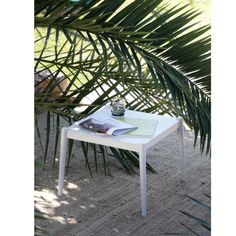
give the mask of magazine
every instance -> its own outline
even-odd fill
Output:
[[[99,133],[101,133],[109,135],[118,135],[132,131],[138,128],[136,127],[138,126],[131,125],[121,121],[111,118],[107,118],[96,116],[98,117],[90,117],[83,119],[80,123],[79,121],[79,125],[85,128],[93,130]]]

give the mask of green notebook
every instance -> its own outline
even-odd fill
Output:
[[[121,118],[116,118],[116,119],[121,121],[138,127],[138,128],[132,131],[125,134],[123,135],[138,136],[152,136],[154,135],[157,123],[157,120],[147,119],[143,119]]]

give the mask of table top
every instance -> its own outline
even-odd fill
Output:
[[[127,110],[125,112],[125,118],[138,119],[148,119],[157,120],[157,124],[156,126],[154,135],[152,137],[148,136],[138,136],[124,135],[126,134],[114,136],[97,133],[94,131],[80,127],[78,124],[80,122],[75,122],[72,126],[68,127],[67,132],[67,137],[73,139],[98,144],[135,151],[140,151],[144,146],[147,150],[149,148],[166,136],[178,128],[179,120],[180,118],[171,117],[166,115],[161,115],[151,114],[142,112]],[[103,116],[111,117],[111,112],[109,106],[105,106],[96,112],[97,115],[101,112]]]

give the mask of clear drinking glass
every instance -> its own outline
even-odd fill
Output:
[[[124,98],[120,97],[116,97],[112,99],[111,102],[111,112],[113,116],[123,116],[125,112],[126,104],[126,102]]]

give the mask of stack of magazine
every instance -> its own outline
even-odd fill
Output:
[[[110,135],[122,135],[120,134],[135,136],[152,136],[154,135],[157,123],[157,120],[143,119],[128,118],[124,117],[120,118],[115,118],[104,116],[101,114],[93,114],[93,115],[78,122],[78,123],[81,127],[96,131],[96,132],[105,134]]]

